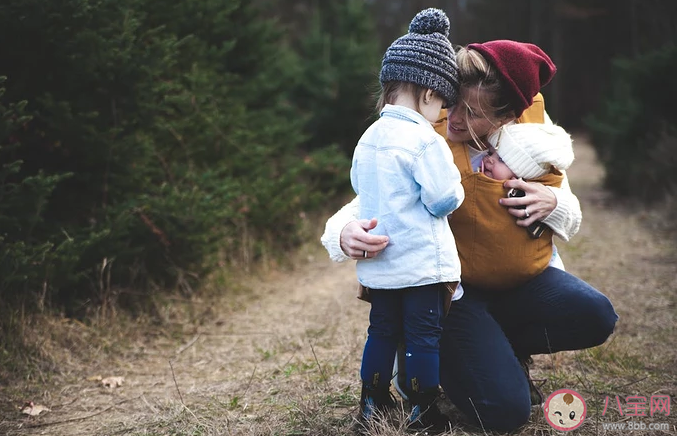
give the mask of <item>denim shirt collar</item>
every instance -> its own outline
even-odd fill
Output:
[[[402,106],[398,105],[386,104],[380,113],[380,117],[390,117],[408,121],[416,123],[420,125],[426,126],[434,131],[432,124],[422,115],[416,111],[412,109]]]

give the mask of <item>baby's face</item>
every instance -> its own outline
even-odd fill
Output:
[[[585,405],[582,400],[578,395],[573,395],[567,392],[562,392],[552,397],[546,405],[545,411],[549,421],[552,425],[568,430],[578,427],[582,422],[585,417]]]
[[[488,177],[498,180],[506,180],[514,178],[515,175],[508,167],[499,156],[496,151],[492,146],[489,145],[487,154],[483,157],[483,173]]]

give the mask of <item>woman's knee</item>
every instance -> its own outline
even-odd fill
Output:
[[[559,290],[560,296],[564,297],[569,310],[571,326],[574,330],[584,332],[584,336],[580,338],[584,343],[580,344],[583,348],[596,346],[605,342],[613,332],[618,318],[613,306],[609,298],[589,284],[581,279],[564,272],[557,272],[560,274],[559,281]]]
[[[590,346],[595,346],[603,344],[609,337],[613,333],[618,317],[611,302],[607,297],[600,293],[597,299],[587,307],[587,314],[588,333],[590,341],[592,342]]]

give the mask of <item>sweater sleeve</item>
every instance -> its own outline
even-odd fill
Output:
[[[321,242],[328,252],[330,259],[336,262],[343,262],[351,259],[342,250],[340,244],[340,236],[343,229],[347,224],[359,218],[359,196],[356,196],[352,201],[345,205],[331,217],[326,221],[324,233],[321,237]]]
[[[582,215],[579,200],[571,190],[566,173],[564,173],[564,178],[560,188],[548,187],[556,197],[557,205],[550,215],[542,221],[551,228],[558,237],[565,241],[569,241],[579,230],[582,219]]]

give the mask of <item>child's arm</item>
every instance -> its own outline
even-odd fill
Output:
[[[429,144],[413,165],[413,175],[416,181],[421,187],[421,200],[431,214],[437,217],[446,217],[460,206],[464,199],[464,192],[461,182],[461,175],[454,162],[451,151],[442,137],[438,136],[433,143]]]

